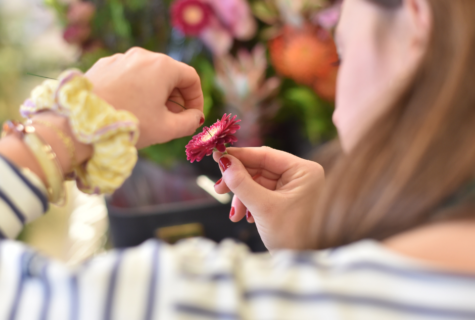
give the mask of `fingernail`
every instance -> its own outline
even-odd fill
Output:
[[[233,207],[232,206],[229,217],[230,219],[234,216],[235,212],[235,208]]]
[[[200,127],[203,123],[204,125],[205,120],[204,117],[201,117],[200,122]]]
[[[222,181],[222,178],[218,180],[215,184],[215,186],[219,185]]]
[[[220,169],[221,167],[222,172],[225,172],[231,165],[231,161],[226,157],[221,157],[219,161]]]
[[[248,222],[252,216],[251,212],[248,210],[246,210],[246,218]]]

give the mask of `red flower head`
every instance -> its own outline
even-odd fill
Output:
[[[225,152],[226,148],[225,144],[229,143],[232,144],[238,140],[233,134],[240,129],[240,125],[236,124],[242,120],[235,120],[237,116],[231,118],[232,114],[226,115],[225,113],[223,117],[210,127],[204,127],[203,131],[193,137],[191,141],[187,144],[186,149],[187,158],[192,164],[195,160],[199,162],[206,156],[212,154],[215,149],[221,152]]]
[[[211,16],[212,12],[209,6],[201,1],[197,0],[177,0],[172,6],[171,10],[172,22],[173,26],[180,30],[186,35],[196,36],[202,32],[210,23]]]

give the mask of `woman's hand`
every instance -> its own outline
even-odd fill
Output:
[[[266,147],[259,148],[228,148],[229,155],[214,154],[215,161],[219,162],[223,177],[222,181],[215,186],[216,191],[221,194],[231,191],[235,194],[233,201],[230,219],[234,222],[240,221],[246,214],[247,209],[253,214],[248,218],[248,222],[255,222],[264,243],[269,250],[289,248],[290,249],[302,249],[310,247],[309,227],[311,216],[315,214],[317,200],[324,184],[324,172],[322,167],[314,162],[302,159],[287,153]]]
[[[137,144],[138,149],[154,144],[166,142],[184,136],[192,135],[204,121],[203,108],[203,98],[199,76],[193,68],[162,54],[152,52],[139,48],[132,48],[124,54],[116,54],[110,57],[101,59],[86,73],[86,77],[93,83],[95,93],[116,108],[126,110],[134,114],[140,122],[140,138]],[[177,102],[185,107],[185,111]]]

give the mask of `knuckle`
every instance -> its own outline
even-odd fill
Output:
[[[267,167],[267,163],[268,159],[271,157],[271,153],[275,150],[267,146],[262,146],[261,149],[262,150],[264,151],[264,155],[261,160],[260,165],[261,168],[265,168]]]
[[[324,177],[325,175],[324,168],[319,164],[313,161],[308,161],[307,168],[309,169],[307,169],[309,173],[317,178],[320,177]]]
[[[100,58],[96,63],[97,64],[106,64],[110,63],[114,61],[121,56],[123,55],[118,53],[107,57]]]
[[[108,57],[104,57],[102,58],[101,58],[96,61],[96,65],[104,64],[108,62],[106,61],[110,61],[107,59],[109,59]]]
[[[164,59],[166,60],[171,58],[167,55],[162,53],[155,53],[156,58],[159,59],[164,60]]]
[[[193,75],[194,77],[199,78],[199,75],[197,71],[194,67],[190,66],[189,65],[190,71]]]
[[[111,62],[115,61],[116,60],[122,56],[123,56],[123,54],[117,53],[113,55],[108,58],[108,61]]]
[[[163,68],[169,65],[172,59],[168,56],[164,54],[160,53],[155,53],[153,56],[153,62],[157,67],[162,68]]]
[[[128,56],[136,54],[141,53],[146,50],[139,47],[133,47],[128,50],[127,50],[125,54]]]
[[[309,164],[310,168],[318,172],[320,172],[324,170],[322,166],[318,163],[313,161],[309,161]]]

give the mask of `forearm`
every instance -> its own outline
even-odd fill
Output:
[[[47,127],[39,123],[35,123],[35,119],[43,122],[47,122],[63,132],[74,143],[75,157],[74,162],[79,165],[90,158],[93,152],[92,146],[83,144],[76,140],[71,131],[67,118],[55,114],[49,111],[37,114],[33,118],[33,122],[37,134],[46,144],[51,146],[56,155],[63,174],[70,172],[72,170],[73,162],[64,142],[53,129]],[[26,168],[34,172],[46,185],[46,178],[44,173],[39,164],[32,153],[19,137],[10,135],[0,140],[0,154],[19,167]]]

